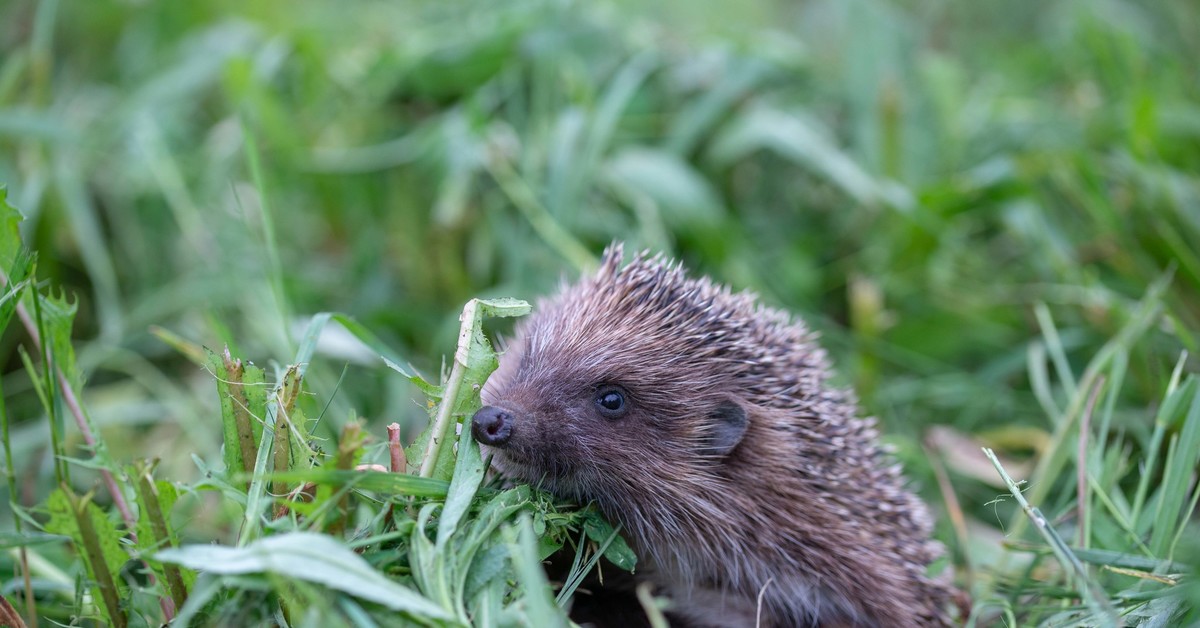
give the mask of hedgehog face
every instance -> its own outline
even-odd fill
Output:
[[[622,376],[609,359],[594,358],[586,363],[565,359],[562,352],[527,353],[523,335],[501,356],[501,364],[482,390],[484,405],[473,417],[471,428],[476,439],[493,458],[493,466],[509,477],[540,485],[560,495],[583,500],[598,499],[621,491],[650,492],[666,478],[676,478],[690,467],[699,472],[711,471],[739,444],[749,424],[745,406],[726,393],[702,393],[682,387],[663,391],[659,381],[634,381],[633,374]],[[647,447],[652,447],[656,455],[648,458]]]
[[[486,406],[473,417],[472,430],[497,469],[511,477],[540,485],[561,495],[590,500],[621,493],[644,496],[681,480],[711,478],[746,434],[752,405],[746,383],[758,366],[748,348],[754,346],[749,321],[773,323],[772,315],[758,312],[750,295],[735,294],[706,280],[690,280],[678,266],[661,259],[638,258],[622,267],[620,248],[609,250],[599,271],[538,304],[536,312],[520,325],[481,394]]]
[[[484,388],[483,398],[486,405],[474,415],[471,426],[475,438],[493,458],[493,465],[507,476],[543,486],[558,494],[588,497],[587,486],[622,475],[634,464],[630,450],[639,442],[663,437],[656,421],[639,402],[636,388],[629,383],[600,378],[546,373],[536,375],[530,367],[515,369],[515,377],[507,379],[507,361],[522,359],[511,350],[501,360],[502,366]]]

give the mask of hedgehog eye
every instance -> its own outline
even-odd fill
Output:
[[[605,386],[598,390],[595,397],[595,404],[600,414],[605,417],[611,419],[615,419],[621,417],[626,411],[627,405],[624,393],[620,389],[610,386]]]

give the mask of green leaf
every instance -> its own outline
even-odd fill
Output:
[[[445,481],[419,477],[407,474],[362,470],[350,470],[344,471],[322,468],[315,468],[309,470],[285,472],[276,472],[269,475],[268,479],[296,483],[312,482],[316,484],[351,485],[355,488],[390,495],[406,495],[416,497],[440,499],[447,495],[449,483]]]
[[[770,65],[758,59],[731,59],[724,59],[731,67],[719,76],[719,82],[697,99],[685,105],[682,111],[672,121],[666,144],[669,151],[681,156],[690,154],[705,137],[711,135],[714,127],[723,115],[769,74]]]
[[[66,535],[29,532],[0,532],[0,550],[21,547],[25,547],[42,544],[60,542],[71,539]]]
[[[224,355],[219,355],[206,348],[209,368],[214,375],[221,406],[224,443],[224,458],[227,473],[232,477],[239,473],[252,471],[266,411],[266,395],[263,370],[250,363],[244,363],[239,359],[234,359],[226,349]]]
[[[453,474],[454,453],[452,448],[442,446],[450,436],[453,425],[460,419],[471,416],[480,406],[479,392],[487,378],[498,365],[498,358],[482,331],[482,320],[491,317],[512,317],[527,314],[531,308],[526,302],[510,298],[499,298],[487,300],[474,299],[468,302],[460,316],[461,325],[451,374],[445,385],[443,398],[431,409],[431,424],[406,451],[409,461],[420,460],[420,475],[437,479],[449,479]]]
[[[161,549],[178,546],[178,539],[174,528],[171,523],[171,513],[177,498],[177,491],[174,485],[165,481],[155,481],[153,477],[155,462],[143,461],[127,467],[128,474],[136,491],[138,504],[138,513],[136,547],[145,556]],[[187,598],[187,592],[194,583],[195,574],[172,565],[164,565],[152,559],[147,559],[147,563],[157,576],[174,602],[176,608],[182,607]]]
[[[138,535],[136,547],[148,553],[179,544],[174,528],[170,524],[170,514],[178,497],[177,489],[170,482],[159,480],[153,482],[153,487],[149,494],[144,494],[142,486],[135,482],[135,487],[139,489],[137,493],[139,506]],[[163,528],[156,531],[155,524],[149,514],[150,509],[158,510],[162,518]],[[131,477],[137,478],[135,467],[129,467]]]
[[[82,378],[76,366],[75,355],[71,337],[75,317],[78,307],[78,302],[70,302],[65,295],[57,296],[49,294],[39,296],[45,335],[42,342],[52,356],[58,369],[65,375],[72,389],[77,393],[82,389]],[[98,433],[93,428],[93,434]]]
[[[259,539],[241,548],[212,545],[193,545],[157,552],[156,560],[178,564],[203,572],[226,575],[265,574],[319,584],[392,609],[419,617],[451,621],[453,617],[437,605],[410,589],[394,582],[372,567],[360,556],[330,536],[304,532],[293,532]]]
[[[528,486],[522,485],[500,492],[483,505],[478,514],[471,522],[471,527],[463,536],[457,549],[458,555],[457,573],[460,587],[464,586],[466,572],[478,552],[490,541],[494,540],[493,534],[515,514],[524,509],[530,504],[530,490]]]
[[[616,566],[626,571],[633,572],[636,566],[636,556],[625,540],[607,520],[596,511],[589,511],[584,520],[584,530],[587,537],[600,546],[605,548],[603,555]]]
[[[440,551],[455,532],[460,521],[466,514],[483,480],[486,469],[482,459],[479,446],[473,437],[471,429],[462,429],[459,436],[457,457],[447,499],[440,518],[437,536],[437,545]]]
[[[11,317],[20,301],[22,291],[33,273],[34,257],[24,245],[21,239],[18,226],[23,218],[19,211],[7,203],[7,188],[0,184],[0,271],[4,272],[3,283],[3,290],[0,295],[0,331],[6,329]]]
[[[630,147],[622,150],[612,157],[606,165],[605,173],[609,184],[617,189],[620,197],[629,198],[644,197],[653,200],[662,210],[669,223],[678,229],[692,225],[711,225],[721,220],[723,212],[722,205],[716,192],[704,177],[689,164],[674,154],[662,150],[640,147]]]
[[[449,612],[457,614],[457,605],[449,586],[450,576],[448,572],[448,557],[443,553],[437,552],[435,546],[427,537],[425,533],[439,504],[433,503],[424,505],[418,513],[417,520],[409,540],[409,563],[413,579],[420,591]]]
[[[383,343],[381,339],[354,318],[341,313],[332,313],[332,319],[343,327],[352,335],[372,350],[393,368],[407,375],[404,370],[394,365],[399,359],[398,355]]]
[[[803,115],[779,110],[765,105],[758,105],[747,110],[717,137],[709,151],[709,158],[718,165],[727,167],[759,150],[769,150],[824,178],[861,204],[885,204],[901,209],[910,209],[914,202],[909,192],[897,184],[877,180],[830,140],[816,121]]]
[[[315,352],[321,333],[333,314],[328,312],[319,312],[311,318],[299,345],[292,363],[298,371],[297,380],[302,379]]]
[[[512,556],[525,613],[531,626],[566,626],[567,622],[564,614],[555,602],[551,589],[541,565],[537,558],[537,544],[530,517],[526,515],[520,518],[516,526],[506,527],[505,534]]]
[[[1158,491],[1159,496],[1154,525],[1151,531],[1150,547],[1156,556],[1171,561],[1174,542],[1180,527],[1187,525],[1190,515],[1181,511],[1200,460],[1200,390],[1194,376],[1189,376],[1182,390],[1191,389],[1191,403],[1184,417],[1183,424],[1176,440],[1172,444],[1164,469],[1164,473]]]
[[[48,532],[69,536],[83,559],[93,591],[93,599],[98,601],[106,619],[113,625],[121,627],[126,626],[126,617],[121,604],[128,590],[123,581],[117,577],[121,569],[130,556],[123,550],[119,540],[123,535],[101,509],[91,501],[91,494],[79,497],[66,488],[58,488],[48,496],[46,505],[50,518],[45,527]]]
[[[430,383],[418,374],[411,373],[406,369],[390,359],[381,355],[386,366],[406,377],[409,381],[415,385],[426,395],[436,400],[440,400],[442,396],[443,387]]]
[[[508,571],[509,563],[509,549],[502,544],[494,544],[476,554],[466,573],[463,594],[467,600],[472,600],[487,586],[495,580],[503,580]]]

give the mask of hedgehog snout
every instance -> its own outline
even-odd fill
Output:
[[[503,447],[510,440],[513,431],[514,417],[510,411],[496,406],[484,406],[473,415],[471,427],[472,434],[477,441],[482,444],[495,447]]]

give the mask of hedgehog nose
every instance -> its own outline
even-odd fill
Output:
[[[481,444],[497,447],[503,447],[511,437],[514,422],[512,414],[505,409],[493,406],[484,406],[476,412],[472,420],[472,433],[475,439]]]

